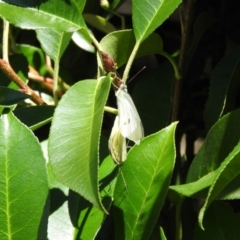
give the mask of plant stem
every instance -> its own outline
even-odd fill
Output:
[[[2,50],[3,54],[3,60],[6,60],[4,61],[9,62],[8,56],[9,48],[8,40],[9,38],[9,22],[7,20],[3,19],[3,29],[4,27],[3,34],[3,46]]]
[[[118,110],[114,108],[106,106],[104,107],[104,111],[118,115],[116,114],[118,114]]]
[[[91,39],[97,50],[98,57],[101,59],[101,56],[100,51],[102,51],[102,47],[101,46],[94,36],[89,32],[89,35]],[[103,71],[104,73],[103,68],[102,61],[98,61],[98,63],[101,65],[98,65],[98,69],[97,78],[99,78],[102,74]]]
[[[56,106],[58,103],[58,82],[59,66],[59,61],[55,61],[54,64],[54,69],[53,80],[54,78],[53,87],[53,96],[55,104]]]
[[[167,53],[163,51],[162,50],[160,54],[168,59],[172,65],[174,70],[175,78],[176,80],[180,80],[181,78],[181,76],[176,63],[172,57]]]
[[[127,79],[129,75],[130,69],[132,65],[138,50],[140,45],[140,42],[136,42],[136,43],[130,56],[124,71],[122,80],[125,84],[127,80]]]
[[[185,67],[186,63],[185,61],[187,54],[190,32],[192,24],[192,17],[194,2],[193,0],[186,0],[186,6],[184,9],[184,13],[185,19],[183,28],[183,32],[181,42],[180,52],[178,68],[180,73],[183,77],[184,79],[185,73]],[[173,103],[172,114],[171,118],[172,122],[178,120],[179,116],[179,109],[181,98],[181,97],[182,80],[178,81],[175,81],[174,88]]]
[[[28,94],[31,96],[31,100],[38,105],[43,105],[47,104],[31,89],[26,83],[25,84],[22,80],[14,71],[10,65],[9,63],[2,59],[0,59],[0,68],[7,77],[9,77],[9,79],[16,83],[24,93]]]
[[[176,235],[175,239],[177,240],[181,240],[182,238],[182,228],[181,213],[182,205],[182,201],[180,202],[176,205],[176,233],[175,237]]]
[[[177,81],[177,79],[174,83],[173,105],[172,112],[171,120],[173,122],[179,119],[179,108],[181,100],[182,83],[186,74],[185,71],[186,63],[186,59],[189,43],[189,38],[191,29],[192,21],[192,15],[193,11],[194,0],[186,0],[182,5],[184,8],[184,14],[181,15],[185,17],[185,22],[183,19],[183,28],[181,42],[180,53],[178,67],[180,74],[184,77]],[[181,185],[181,158],[180,151],[181,131],[176,134],[176,143],[178,147],[176,147],[177,155],[176,161],[177,183]],[[176,225],[176,232],[175,239],[177,240],[181,240],[182,238],[182,223],[181,218],[182,202],[181,202],[177,204],[176,209],[176,219],[175,217]]]

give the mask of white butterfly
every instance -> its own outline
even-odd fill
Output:
[[[121,165],[126,159],[127,152],[126,141],[125,137],[121,134],[119,126],[119,118],[120,117],[116,116],[109,140],[108,145],[110,153],[113,159],[116,164]]]
[[[139,144],[141,139],[144,137],[144,132],[141,120],[131,97],[128,93],[127,91],[127,87],[125,83],[119,79],[118,79],[120,83],[119,87],[115,94],[117,99],[118,110],[119,122],[119,128],[121,133],[123,137],[127,138],[137,144]]]

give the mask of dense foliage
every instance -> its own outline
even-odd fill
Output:
[[[72,0],[66,1],[42,0],[30,1],[0,0],[1,33],[0,88],[0,239],[84,239],[181,239],[185,240],[210,239],[240,239],[239,223],[240,137],[238,130],[240,119],[239,100],[240,68],[239,27],[239,1],[148,0],[131,0],[132,6],[123,0],[83,1]],[[115,92],[118,88],[114,80],[120,80],[128,85],[128,92],[132,97],[141,118],[145,135],[139,145],[129,141],[127,158],[122,165],[115,164],[108,150],[108,141],[117,112]]]

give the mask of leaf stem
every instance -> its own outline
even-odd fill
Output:
[[[55,104],[56,106],[58,103],[58,82],[59,66],[59,61],[55,61],[54,64],[54,69],[53,80],[54,78],[53,85],[53,96]]]
[[[160,54],[168,59],[172,65],[174,70],[175,78],[176,80],[180,80],[181,79],[181,75],[179,71],[178,67],[176,63],[172,57],[172,56],[167,53],[168,52],[161,51],[161,52]]]
[[[9,22],[7,20],[3,19],[3,29],[4,27],[3,34],[3,45],[2,49],[3,55],[3,60],[6,60],[4,61],[9,62],[8,56],[9,48],[8,40],[9,38]]]
[[[118,110],[114,108],[106,106],[104,107],[104,111],[118,115],[116,114],[118,114]]]
[[[102,50],[102,48],[98,41],[96,39],[90,31],[89,34],[89,35],[91,39],[97,50],[98,57],[101,59],[101,55],[100,53]],[[102,61],[97,62],[101,65],[98,65],[98,69],[97,78],[99,78],[102,74],[103,68]]]
[[[136,55],[140,45],[140,42],[139,41],[137,42],[136,43],[131,54],[129,58],[126,66],[124,71],[122,80],[125,84],[129,75],[130,70]]]

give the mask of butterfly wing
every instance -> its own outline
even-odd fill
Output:
[[[142,124],[139,115],[130,95],[129,95],[125,89],[120,87],[118,91],[116,93],[118,107],[119,115],[119,122],[120,130],[123,136],[133,141],[137,144],[139,144],[140,140],[144,137],[144,134]]]
[[[126,159],[127,153],[126,140],[123,136],[120,131],[119,124],[119,118],[120,117],[116,116],[109,140],[108,145],[110,153],[113,159],[116,164],[121,165]]]

